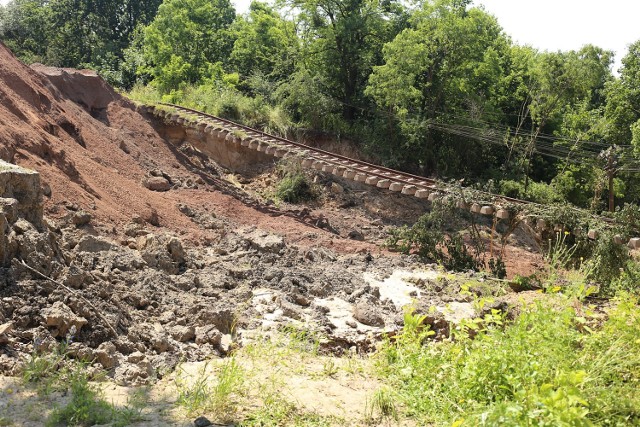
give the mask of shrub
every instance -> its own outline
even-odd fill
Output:
[[[35,386],[39,393],[46,395],[54,391],[71,394],[71,399],[65,406],[55,408],[45,422],[47,426],[108,424],[116,427],[125,426],[141,418],[140,411],[145,402],[140,402],[124,407],[117,407],[105,401],[100,390],[89,382],[87,370],[87,363],[69,359],[66,354],[67,345],[63,343],[53,351],[44,353],[35,352],[28,361],[22,373],[22,379],[27,385]]]
[[[513,323],[503,328],[498,324],[480,329],[474,339],[458,336],[456,341],[424,342],[424,336],[410,324],[394,341],[388,341],[379,354],[379,372],[420,425],[480,425],[547,426],[636,425],[640,420],[640,310],[637,299],[626,295],[616,302],[602,328],[594,332],[588,325],[595,327],[588,319],[577,314],[571,299],[557,300],[553,303],[540,303],[527,307]]]
[[[300,173],[285,176],[280,182],[276,191],[276,197],[281,200],[290,203],[299,203],[299,202],[313,199],[315,195],[307,178],[304,174]]]
[[[299,159],[294,158],[292,159],[283,159],[277,165],[276,170],[276,174],[280,177],[280,181],[276,189],[275,197],[280,200],[290,203],[297,203],[312,200],[316,198],[318,194],[310,182],[301,165]]]
[[[410,227],[406,226],[392,230],[385,244],[389,248],[408,254],[413,251],[421,257],[433,260],[441,264],[447,269],[459,271],[478,270],[482,268],[484,263],[480,259],[481,253],[479,249],[473,254],[468,250],[461,235],[456,232],[444,232],[445,228],[455,216],[453,205],[443,202],[438,202],[433,205],[432,211],[420,217],[416,223]]]

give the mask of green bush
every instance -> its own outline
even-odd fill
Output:
[[[500,181],[499,187],[502,194],[509,197],[529,200],[538,203],[547,204],[563,202],[565,197],[552,185],[530,181],[528,187],[525,192],[524,182],[509,180]]]
[[[626,295],[615,303],[602,329],[594,331],[588,325],[594,326],[588,319],[577,315],[571,300],[565,299],[564,308],[559,308],[559,302],[530,306],[509,326],[487,326],[472,339],[456,334],[457,341],[424,342],[424,334],[409,325],[400,336],[386,344],[380,353],[380,374],[397,392],[398,397],[419,425],[463,425],[556,426],[637,425],[640,421],[640,310],[637,299]]]
[[[630,260],[630,256],[629,251],[625,245],[615,244],[614,239],[613,232],[609,231],[603,233],[592,245],[591,251],[586,261],[588,274],[588,278],[597,282],[600,286],[600,294],[609,296],[616,293],[612,286],[621,276]]]
[[[47,426],[87,426],[99,424],[108,424],[115,427],[128,425],[133,422],[141,419],[141,408],[145,402],[135,402],[125,407],[117,407],[105,401],[99,388],[90,383],[87,369],[88,363],[70,359],[66,354],[67,346],[63,343],[53,351],[43,353],[35,352],[26,363],[22,373],[22,379],[29,386],[35,387],[39,394],[47,395],[53,392],[60,392],[65,395],[70,394],[71,398],[69,402],[61,407],[55,407],[45,422]]]
[[[455,216],[453,204],[438,202],[433,205],[432,211],[420,217],[416,223],[410,227],[406,226],[391,230],[390,235],[385,244],[388,248],[408,254],[413,251],[420,256],[441,263],[446,269],[458,271],[479,270],[485,265],[480,259],[481,254],[479,250],[473,254],[468,250],[460,233],[444,231]]]
[[[312,200],[315,196],[311,186],[306,176],[301,173],[295,173],[297,174],[288,175],[281,179],[276,191],[276,197],[281,200],[290,203],[298,203],[303,201]]]

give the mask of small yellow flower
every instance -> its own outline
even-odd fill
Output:
[[[569,231],[565,231],[564,233],[566,237],[567,236],[570,234]]]

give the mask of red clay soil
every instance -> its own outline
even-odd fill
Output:
[[[373,244],[345,239],[312,225],[312,220],[266,208],[262,209],[216,189],[215,178],[202,171],[174,146],[162,139],[146,119],[137,112],[134,104],[113,91],[93,71],[61,70],[36,65],[31,68],[22,63],[0,42],[0,159],[39,171],[44,187],[51,187],[51,196],[45,199],[45,210],[49,217],[60,218],[70,214],[67,206],[83,209],[91,213],[95,230],[113,237],[122,236],[126,224],[136,217],[148,218],[155,210],[159,219],[159,226],[177,233],[196,244],[207,238],[208,233],[177,209],[179,202],[201,210],[207,210],[240,226],[253,226],[280,234],[292,243],[303,245],[326,245],[340,252],[379,251]],[[141,182],[151,170],[162,170],[173,178],[182,180],[204,178],[207,183],[196,189],[181,188],[161,193],[148,190]]]

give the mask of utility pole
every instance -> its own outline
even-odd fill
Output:
[[[599,158],[606,162],[604,169],[607,175],[608,180],[609,202],[609,212],[614,212],[614,190],[613,186],[615,177],[618,171],[619,162],[618,155],[618,148],[615,144],[606,150],[600,153]]]

